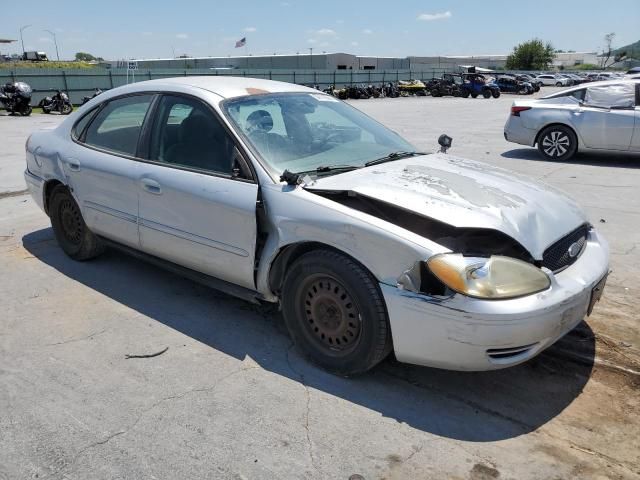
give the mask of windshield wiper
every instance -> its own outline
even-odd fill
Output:
[[[290,185],[295,185],[301,183],[301,180],[305,175],[314,173],[318,174],[333,173],[338,173],[350,171],[362,168],[362,166],[346,165],[323,165],[311,170],[296,172],[290,172],[289,170],[285,170],[279,179],[286,182]]]
[[[392,161],[413,156],[419,155],[423,155],[425,153],[421,152],[401,151],[396,151],[398,152],[393,152],[383,157],[373,160],[366,162],[364,166],[370,166]]]

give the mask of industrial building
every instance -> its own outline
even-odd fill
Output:
[[[321,53],[317,54],[290,54],[252,55],[217,57],[190,57],[155,59],[135,59],[139,69],[219,69],[270,70],[411,70],[417,71],[436,70],[455,70],[460,65],[470,65],[492,69],[504,69],[508,55],[442,56],[418,56],[396,57],[361,56],[345,53]],[[557,53],[553,63],[554,67],[570,68],[581,64],[598,63],[598,58],[596,52],[572,52],[570,53]],[[104,66],[111,68],[126,67],[128,61],[119,61],[105,62]]]

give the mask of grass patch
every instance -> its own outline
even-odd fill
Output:
[[[98,67],[98,64],[76,61],[52,61],[40,62],[19,61],[15,62],[0,62],[0,69],[10,70],[27,68],[28,69],[89,69]]]

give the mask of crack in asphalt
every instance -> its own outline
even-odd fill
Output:
[[[78,338],[74,338],[67,340],[54,343],[46,344],[43,346],[54,346],[72,343],[89,339],[91,339],[96,336],[100,335],[108,331],[108,327],[104,329],[93,333],[83,337]]]
[[[306,409],[304,426],[306,433],[306,438],[309,456],[312,467],[319,473],[322,472],[316,464],[316,460],[313,451],[313,443],[311,439],[311,434],[309,425],[310,411],[310,402],[311,398],[309,388],[305,383],[304,374],[296,370],[293,366],[290,359],[290,352],[295,346],[292,342],[286,352],[286,361],[289,368],[292,372],[300,378],[300,382],[305,391],[306,397]]]
[[[126,434],[133,430],[138,424],[144,416],[161,404],[168,401],[181,398],[194,393],[209,392],[214,390],[224,381],[231,377],[245,372],[249,370],[260,369],[259,365],[251,365],[233,371],[217,380],[213,385],[207,387],[190,389],[180,393],[164,397],[142,411],[135,420],[129,427],[117,431],[108,435],[104,438],[93,442],[80,449],[73,458],[71,462],[63,468],[48,475],[49,477],[73,466],[82,455],[88,451],[94,448],[105,445],[110,442],[113,438]]]

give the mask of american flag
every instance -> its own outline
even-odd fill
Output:
[[[237,48],[245,46],[246,42],[246,37],[243,37],[243,38],[236,42],[235,44],[235,48]]]

